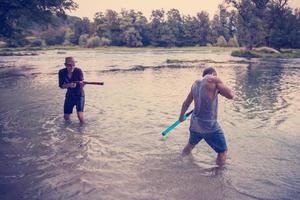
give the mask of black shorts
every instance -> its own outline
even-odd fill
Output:
[[[73,107],[76,106],[77,113],[78,112],[83,112],[84,110],[85,98],[84,96],[78,97],[67,97],[65,98],[64,107],[64,114],[71,114],[73,111]]]

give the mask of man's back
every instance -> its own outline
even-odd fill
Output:
[[[196,132],[202,133],[206,133],[213,132],[219,129],[220,127],[217,121],[218,99],[218,91],[216,85],[213,80],[211,75],[206,75],[202,80],[198,80],[193,84],[192,89],[192,93],[194,101],[195,106],[192,117],[191,122],[190,130]]]
[[[217,73],[215,69],[211,67],[209,67],[203,70],[203,79],[195,81],[192,88],[182,105],[181,111],[179,116],[179,120],[182,121],[184,120],[184,115],[193,100],[195,104],[193,113],[191,118],[190,129],[190,135],[188,143],[182,151],[182,155],[188,155],[197,144],[203,139],[207,142],[207,144],[215,150],[218,154],[216,161],[217,165],[222,165],[225,163],[227,152],[227,147],[225,137],[223,132],[220,126],[217,121],[218,97],[218,93],[231,100],[234,96],[233,92],[217,77]]]

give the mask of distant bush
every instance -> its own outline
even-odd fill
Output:
[[[70,40],[68,39],[70,38],[73,33],[74,35],[74,31],[70,28],[65,28],[64,31],[64,36],[66,40]]]
[[[7,48],[8,47],[13,47],[11,48],[19,47],[23,47],[29,44],[29,41],[23,38],[19,39],[12,39],[8,40]]]
[[[44,39],[46,44],[49,45],[59,45],[63,44],[63,43],[65,40],[65,34],[64,30],[58,30],[50,29],[48,30],[42,34],[42,39]]]
[[[86,46],[89,36],[88,34],[84,34],[79,37],[79,42],[77,43],[81,46]]]
[[[43,40],[41,39],[35,39],[31,41],[30,46],[33,47],[39,47],[43,46]]]
[[[239,45],[238,41],[236,37],[232,37],[234,38],[230,38],[227,45],[229,47],[239,47]]]
[[[7,47],[7,43],[3,41],[0,41],[0,48],[4,48]]]
[[[70,43],[74,45],[78,45],[79,39],[80,38],[77,38],[75,34],[71,34],[69,40]]]
[[[69,40],[65,40],[62,45],[64,46],[68,46],[72,45],[72,42],[71,44]]]
[[[64,36],[65,40],[63,44],[64,45],[73,45],[71,44],[77,45],[78,43],[78,37],[77,39],[73,30],[69,28],[67,28],[64,30],[65,34]]]
[[[238,57],[252,58],[256,58],[260,57],[259,55],[252,51],[246,50],[235,50],[237,51],[233,51],[231,54],[231,56]]]
[[[217,41],[214,45],[214,46],[223,47],[227,47],[227,43],[226,39],[222,36],[219,36],[217,39]]]
[[[206,45],[207,47],[211,47],[214,46],[210,43],[207,43]]]
[[[87,40],[87,42],[86,47],[91,48],[93,48],[101,46],[101,39],[97,36],[93,37],[92,37]]]
[[[100,39],[100,46],[109,46],[111,44],[111,40],[107,38],[103,37]]]

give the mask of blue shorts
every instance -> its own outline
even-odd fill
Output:
[[[220,129],[216,131],[215,132],[202,134],[200,133],[190,131],[189,144],[194,145],[198,144],[203,138],[206,142],[207,142],[210,147],[214,149],[217,153],[222,153],[226,151],[227,149],[226,140],[223,132],[222,129]]]
[[[71,114],[73,111],[73,107],[76,106],[77,113],[78,112],[83,112],[84,110],[85,97],[84,96],[80,96],[78,97],[67,97],[65,98],[64,107],[64,114]]]

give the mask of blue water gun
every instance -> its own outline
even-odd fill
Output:
[[[172,130],[176,127],[181,123],[178,119],[177,121],[167,128],[162,132],[162,135],[165,136]],[[183,118],[184,120],[184,121],[192,114],[193,110],[185,114]]]

